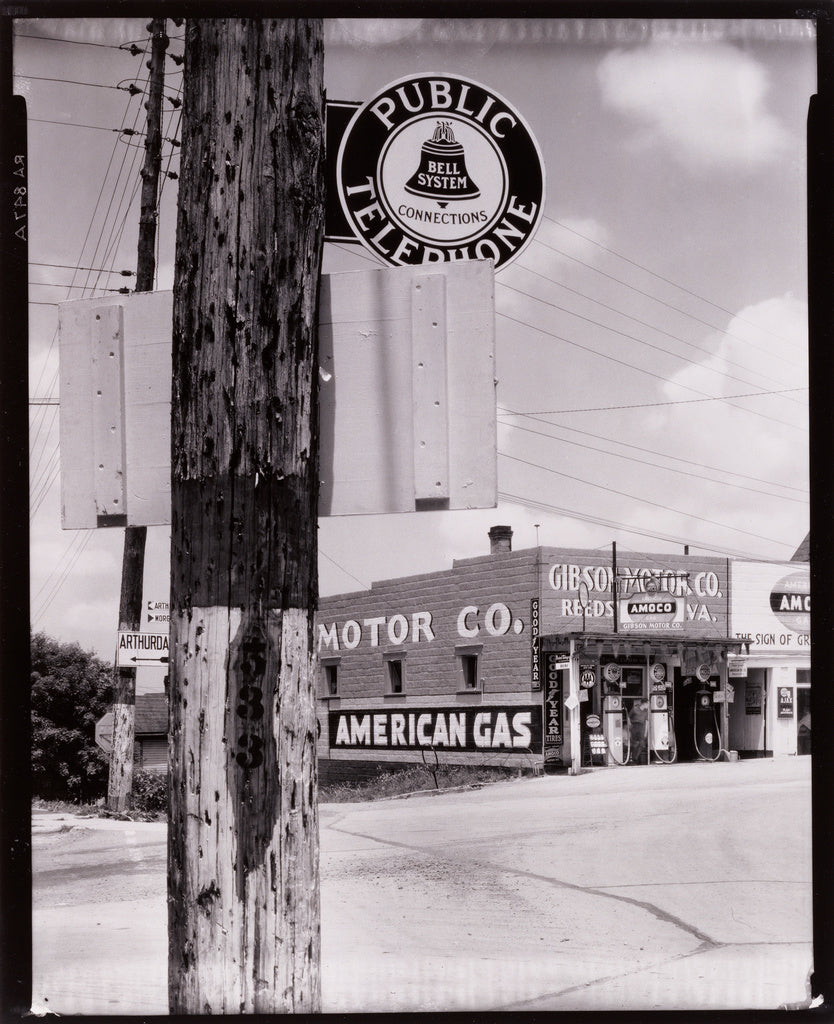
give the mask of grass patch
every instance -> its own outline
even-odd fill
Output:
[[[32,809],[44,812],[57,813],[65,813],[77,815],[96,815],[99,809],[95,804],[57,800],[48,800],[40,798],[33,798],[32,803]]]
[[[391,771],[378,768],[376,777],[354,782],[338,782],[319,785],[319,801],[326,803],[337,803],[381,800],[422,791],[434,792],[464,787],[475,788],[517,777],[518,769],[508,769],[462,766],[440,766],[433,772],[421,766]]]
[[[108,810],[103,802],[94,804],[34,798],[32,802],[32,810],[53,813],[63,813],[79,817],[95,817],[129,821],[149,822],[167,820],[167,811],[163,808],[150,811],[135,808],[125,812],[116,812]]]
[[[379,767],[375,776],[355,782],[335,782],[319,785],[319,801],[325,803],[338,803],[382,800],[422,792],[434,792],[459,788],[476,788],[518,777],[518,769],[471,766],[438,765],[433,771],[420,765],[404,769],[388,770]],[[65,813],[81,817],[96,817],[137,821],[164,821],[168,817],[164,801],[143,801],[140,793],[138,802],[147,804],[125,812],[114,812],[107,809],[103,800],[97,803],[82,803],[34,798],[32,802],[33,810],[57,813]],[[157,781],[164,787],[165,776],[161,775]]]

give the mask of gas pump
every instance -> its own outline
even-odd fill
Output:
[[[650,731],[652,752],[660,763],[674,763],[677,753],[671,710],[669,703],[669,694],[664,693],[652,693],[650,700],[651,726]]]
[[[649,667],[649,677],[652,688],[650,699],[650,728],[651,752],[660,763],[673,763],[677,756],[677,746],[675,741],[673,709],[671,705],[672,697],[672,688],[666,677],[666,668],[663,663],[655,662]]]
[[[721,754],[722,745],[717,710],[712,690],[709,686],[710,670],[708,665],[700,664],[696,672],[696,680],[700,684],[695,693],[694,712],[694,738],[696,753],[701,760],[717,761]]]
[[[601,669],[607,693],[603,696],[603,729],[607,747],[606,761],[610,765],[625,765],[630,760],[630,733],[624,717],[624,710],[620,682],[620,667],[614,663],[607,663]]]

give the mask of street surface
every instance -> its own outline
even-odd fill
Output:
[[[371,803],[321,805],[322,979],[323,1011],[759,1009],[806,1003],[812,962],[810,757],[601,770],[580,775],[517,780],[468,791]],[[33,820],[34,1010],[79,1014],[166,1014],[166,968],[165,825],[36,813]]]

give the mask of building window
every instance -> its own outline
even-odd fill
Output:
[[[385,667],[385,695],[402,695],[405,691],[405,678],[406,672],[405,665],[406,651],[398,650],[382,654]]]
[[[321,661],[322,671],[322,696],[327,697],[334,697],[339,695],[339,670],[340,658],[329,658]]]
[[[403,661],[393,659],[387,662],[388,676],[388,684],[389,692],[399,694],[403,692]]]
[[[338,666],[334,664],[324,666],[325,667],[326,693],[331,696],[338,694]]]
[[[456,646],[455,653],[460,665],[460,684],[457,692],[480,692],[482,683],[479,667],[480,658],[483,648],[483,644],[466,644]]]
[[[461,661],[463,680],[463,688],[469,690],[474,690],[478,689],[478,655],[474,654],[465,654],[461,656]]]

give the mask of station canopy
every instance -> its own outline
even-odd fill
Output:
[[[713,664],[725,662],[728,655],[739,655],[745,653],[750,643],[737,639],[721,638],[653,636],[613,633],[578,631],[541,636],[541,650],[581,655],[587,657],[622,657],[643,656],[649,659],[662,660],[676,655],[684,662],[692,659]]]

